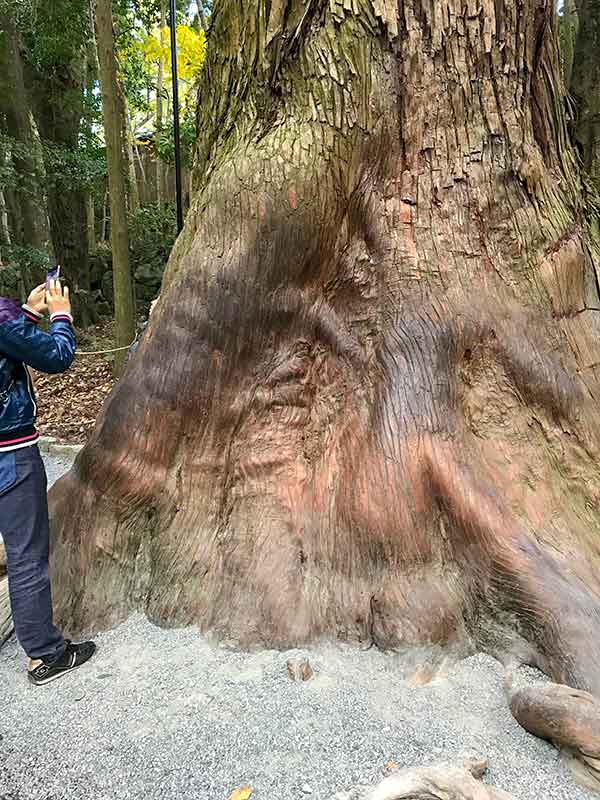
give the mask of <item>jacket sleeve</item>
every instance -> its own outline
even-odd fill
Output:
[[[48,333],[39,330],[31,317],[24,315],[20,318],[0,325],[0,351],[13,360],[22,362],[36,370],[50,374],[56,374],[64,372],[69,368],[74,358],[76,341],[73,326],[67,317],[62,316],[51,323]]]

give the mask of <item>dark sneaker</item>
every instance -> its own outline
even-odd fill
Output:
[[[96,643],[89,641],[77,644],[67,641],[66,651],[57,659],[42,658],[31,662],[28,671],[28,680],[37,686],[44,685],[57,679],[88,661],[96,651]]]

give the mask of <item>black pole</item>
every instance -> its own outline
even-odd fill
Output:
[[[170,27],[173,97],[174,140],[175,160],[176,193],[177,213],[177,224],[178,232],[182,232],[183,224],[182,183],[181,156],[179,105],[176,26],[176,0],[171,0],[170,5]]]

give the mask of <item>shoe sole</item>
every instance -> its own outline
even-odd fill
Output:
[[[44,686],[61,678],[88,663],[96,652],[94,649],[94,652],[84,661],[78,664],[76,664],[54,675],[42,680],[37,680],[30,674],[28,674],[28,679],[31,684],[35,686]]]

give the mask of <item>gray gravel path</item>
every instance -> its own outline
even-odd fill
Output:
[[[57,456],[55,455],[50,456],[50,455],[44,453],[43,455],[48,479],[48,484],[50,488],[63,474],[69,470],[74,460],[74,456],[64,455]]]
[[[502,688],[503,668],[490,656],[478,655],[449,666],[429,684],[416,687],[410,679],[419,661],[418,655],[400,656],[342,646],[320,646],[306,652],[241,654],[211,644],[194,629],[161,630],[137,615],[118,628],[97,637],[99,652],[92,662],[78,672],[44,690],[28,686],[24,673],[25,661],[14,640],[0,650],[0,798],[48,800],[126,800],[227,800],[234,789],[249,784],[254,788],[253,800],[329,799],[334,792],[358,784],[372,784],[384,777],[389,761],[402,767],[429,764],[470,749],[489,758],[488,780],[521,800],[587,800],[592,796],[575,785],[553,747],[525,733],[511,717]],[[285,668],[288,658],[308,656],[316,673],[307,683],[292,683]]]

